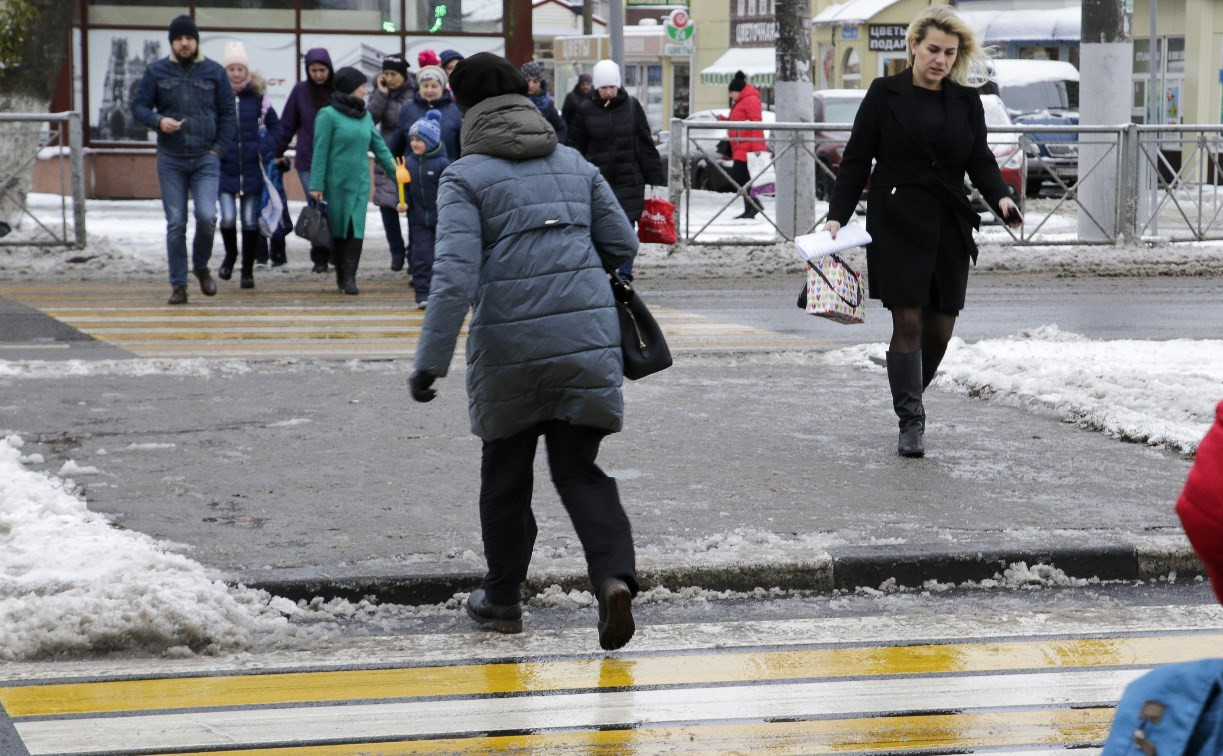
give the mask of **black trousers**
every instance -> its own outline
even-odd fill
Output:
[[[734,181],[741,186],[746,186],[751,177],[747,162],[735,160],[732,165],[729,175]],[[749,196],[744,196],[744,212],[749,215],[754,215],[761,212],[762,208],[757,201]]]
[[[636,594],[635,557],[630,524],[621,504],[615,480],[605,475],[595,462],[604,430],[557,421],[545,421],[508,438],[483,442],[479,509],[485,554],[488,568],[483,585],[491,602],[498,605],[510,605],[520,601],[520,584],[525,580],[538,530],[531,506],[533,487],[533,467],[538,438],[544,435],[552,480],[574,526],[585,553],[590,580],[595,591],[607,578],[622,578]]]

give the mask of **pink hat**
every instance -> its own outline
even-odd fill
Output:
[[[435,51],[431,49],[426,49],[418,54],[418,65],[422,68],[431,65],[440,65],[440,59]]]

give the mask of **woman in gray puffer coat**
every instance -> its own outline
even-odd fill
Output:
[[[621,429],[623,368],[618,317],[605,268],[617,268],[636,255],[637,239],[606,179],[578,151],[557,145],[555,132],[526,94],[527,83],[518,70],[497,55],[482,52],[457,64],[451,83],[458,106],[465,111],[462,128],[463,157],[450,165],[441,178],[435,263],[428,307],[410,382],[414,400],[429,401],[436,395],[430,384],[447,373],[467,309],[473,309],[467,340],[467,383],[472,431],[483,440],[480,513],[488,573],[467,601],[468,615],[481,624],[506,633],[521,632],[520,583],[525,579],[537,531],[531,507],[533,461],[538,437],[545,436],[552,479],[583,546],[599,608],[599,639],[604,650],[622,647],[634,634],[631,600],[637,589],[631,529],[614,481],[594,463],[602,437]]]
[[[384,141],[389,141],[397,126],[399,114],[404,104],[412,99],[414,90],[408,83],[408,64],[400,54],[383,57],[382,70],[375,82],[375,89],[369,96],[366,109],[374,120]],[[398,207],[399,201],[398,185],[394,176],[389,176],[375,160],[374,165],[374,204],[379,207],[391,257],[391,270],[402,271],[405,261],[405,244]]]

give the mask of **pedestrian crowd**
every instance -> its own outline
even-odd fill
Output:
[[[157,134],[157,173],[167,225],[166,243],[172,306],[188,303],[188,277],[194,274],[205,297],[219,292],[210,268],[214,238],[218,230],[224,252],[215,273],[224,282],[237,275],[241,289],[255,289],[255,270],[287,263],[286,240],[294,227],[283,182],[294,171],[308,207],[318,210],[330,226],[330,244],[315,237],[310,246],[311,271],[322,275],[334,270],[338,291],[356,295],[370,188],[368,155],[374,154],[372,203],[379,209],[393,272],[406,269],[417,308],[427,308],[434,266],[440,180],[447,167],[463,155],[463,114],[455,99],[450,77],[466,56],[456,50],[423,50],[416,56],[416,71],[402,54],[386,55],[375,77],[355,67],[336,68],[326,48],[308,49],[303,57],[304,78],[293,86],[280,113],[273,107],[264,77],[254,68],[242,41],[227,42],[220,62],[203,57],[195,19],[184,13],[169,25],[171,54],[146,68],[133,99],[133,116]],[[637,222],[645,180],[664,184],[660,160],[641,106],[619,86],[619,68],[604,60],[616,85],[603,99],[591,87],[588,73],[564,100],[564,116],[550,93],[545,66],[531,60],[518,71],[527,84],[526,97],[536,106],[561,144],[572,143],[608,176],[630,221]],[[581,110],[587,100],[615,106],[601,120]],[[614,151],[591,146],[590,133],[612,136],[618,146]],[[189,208],[196,222],[189,256],[186,237]],[[580,143],[570,140],[568,132],[574,122]]]

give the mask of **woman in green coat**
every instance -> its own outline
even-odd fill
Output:
[[[329,106],[320,110],[315,123],[314,156],[310,181],[311,196],[317,201],[326,201],[333,242],[332,256],[336,271],[337,286],[346,294],[358,295],[355,277],[361,254],[370,189],[370,174],[367,154],[371,151],[389,176],[396,176],[396,166],[391,154],[365,107],[367,76],[356,68],[344,67],[334,74],[335,89]],[[399,212],[403,213],[407,206],[399,205]]]

